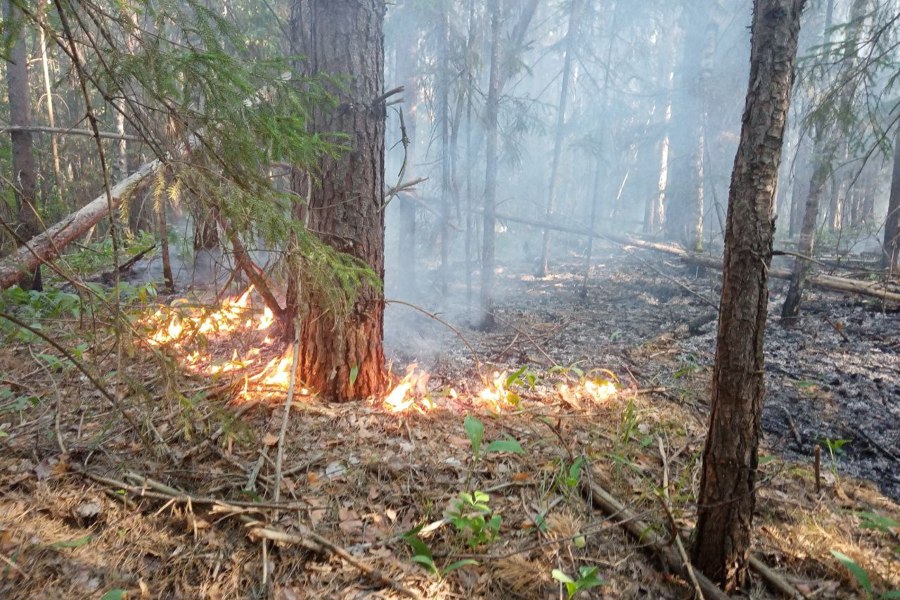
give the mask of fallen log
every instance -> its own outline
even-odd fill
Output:
[[[589,236],[613,242],[620,245],[638,247],[661,252],[676,256],[688,264],[722,271],[722,259],[690,252],[677,245],[645,241],[630,236],[608,233],[601,233],[580,228],[563,226],[504,214],[496,214],[497,219],[578,235]],[[900,304],[900,293],[891,291],[879,282],[862,281],[822,274],[810,276],[807,282],[810,286],[833,291],[856,294],[876,298],[884,302]],[[791,271],[777,268],[770,268],[768,272],[770,277],[787,280],[791,279]]]
[[[110,205],[105,192],[85,206],[49,228],[43,233],[24,243],[16,252],[0,261],[0,289],[5,289],[17,283],[23,276],[34,271],[36,267],[57,257],[70,242],[84,234],[92,227],[109,214]],[[154,160],[143,165],[136,171],[111,188],[112,207],[116,208],[121,202],[136,186],[155,173],[162,164],[159,160]]]

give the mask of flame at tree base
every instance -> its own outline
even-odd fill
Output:
[[[176,358],[180,366],[190,373],[211,378],[233,377],[236,382],[243,380],[242,391],[237,395],[245,401],[271,397],[280,402],[289,386],[293,359],[292,346],[279,354],[277,345],[269,333],[276,320],[268,307],[254,308],[252,286],[237,297],[225,299],[219,308],[212,309],[180,300],[160,309],[139,323],[147,329],[146,342]],[[494,412],[501,412],[519,407],[522,399],[518,391],[528,382],[528,388],[533,391],[537,377],[529,372],[523,379],[524,368],[509,376],[507,372],[494,372],[490,381],[474,394],[462,396],[451,386],[434,393],[429,389],[430,375],[413,363],[407,367],[406,374],[393,389],[377,402],[390,413],[399,414],[415,411],[422,413],[437,409],[436,399],[445,399],[451,404],[464,403],[484,407]],[[569,394],[598,403],[606,402],[619,391],[613,380],[582,378],[574,388],[561,384]],[[298,379],[294,392],[300,396],[309,396],[310,392]],[[614,380],[616,375],[600,369]]]

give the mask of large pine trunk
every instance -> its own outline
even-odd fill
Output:
[[[335,107],[315,110],[310,124],[312,131],[326,135],[333,132],[346,134],[343,143],[350,148],[336,158],[324,157],[320,162],[308,201],[308,228],[330,246],[363,262],[382,278],[384,273],[384,159],[385,109],[383,100],[384,58],[383,25],[385,4],[383,0],[299,0],[294,3],[294,39],[309,74],[336,75],[338,83],[329,86],[338,103]],[[386,385],[383,345],[384,297],[381,289],[364,283],[347,315],[337,313],[323,290],[305,289],[300,291],[301,314],[299,367],[302,380],[325,398],[335,401],[363,398],[381,393]],[[308,189],[301,182],[301,189],[293,190],[305,197]]]
[[[768,303],[767,272],[771,260],[774,229],[773,207],[784,132],[790,100],[803,0],[755,0],[752,32],[750,77],[739,146],[735,160],[729,196],[723,278],[709,431],[704,449],[696,535],[692,550],[694,565],[730,592],[745,582],[748,562],[758,460],[757,456],[764,388],[763,342]]]

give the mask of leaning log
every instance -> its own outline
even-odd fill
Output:
[[[606,240],[622,246],[632,246],[661,252],[676,256],[687,264],[720,270],[722,269],[722,259],[706,255],[690,252],[677,245],[646,241],[625,235],[594,232],[584,229],[553,224],[505,214],[496,214],[498,220],[513,222],[577,235],[588,236]],[[886,303],[900,304],[900,293],[891,291],[879,282],[862,281],[822,274],[812,276],[807,280],[808,285],[827,290],[861,295],[878,299]],[[789,280],[792,272],[785,269],[770,268],[769,277]]]
[[[85,206],[22,245],[16,252],[0,261],[0,289],[5,289],[17,283],[27,274],[33,272],[36,267],[57,257],[68,244],[85,233],[110,213],[110,205],[105,192]],[[154,160],[143,165],[136,171],[110,189],[113,210],[138,185],[156,172],[163,164],[158,160]]]

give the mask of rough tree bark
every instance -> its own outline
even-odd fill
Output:
[[[900,123],[896,124],[892,178],[883,244],[883,266],[887,269],[896,270],[900,262]]]
[[[695,542],[692,549],[694,565],[729,592],[746,582],[758,460],[757,455],[764,388],[763,340],[767,313],[767,272],[771,259],[774,230],[773,207],[784,132],[792,88],[801,13],[805,0],[754,0],[750,78],[740,140],[730,185],[723,278],[709,430],[704,451]]]
[[[327,244],[364,262],[382,279],[384,274],[384,156],[385,110],[382,96],[384,53],[383,28],[385,0],[296,0],[293,5],[293,39],[310,74],[327,74],[341,76],[341,85],[330,86],[338,104],[334,109],[319,108],[313,112],[309,128],[316,133],[340,132],[348,136],[344,142],[350,149],[337,158],[321,158],[308,202],[308,228]],[[384,297],[382,289],[363,283],[348,314],[336,314],[316,289],[303,289],[299,297],[301,308],[299,373],[304,383],[331,401],[344,401],[376,395],[383,391],[387,382],[383,346]],[[307,189],[296,190],[305,197]]]
[[[21,128],[10,132],[12,151],[13,182],[18,216],[16,234],[19,240],[29,240],[40,232],[40,221],[36,205],[36,170],[31,132],[27,129],[30,125],[30,97],[24,31],[19,30],[10,50],[10,59],[7,63],[6,76],[8,93],[10,125]],[[40,265],[34,267],[31,275],[23,278],[22,287],[26,289],[42,290]],[[21,22],[22,13],[12,0],[7,0],[4,4],[4,20],[8,23]]]

